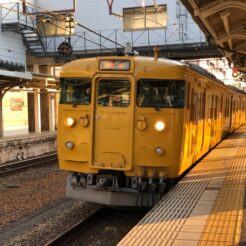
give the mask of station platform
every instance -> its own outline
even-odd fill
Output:
[[[188,173],[167,195],[163,197],[160,201],[130,232],[119,242],[118,246],[143,245],[152,245],[193,246],[199,245],[203,246],[226,245],[246,245],[245,234],[246,232],[242,233],[242,228],[245,227],[246,213],[244,215],[244,203],[246,172],[246,126],[242,126],[219,144]]]
[[[0,165],[13,161],[23,160],[41,155],[46,153],[55,152],[57,144],[56,139],[56,131],[50,132],[34,133],[19,135],[0,138]]]

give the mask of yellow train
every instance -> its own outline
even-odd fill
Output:
[[[67,196],[96,203],[115,206],[152,206],[166,191],[171,184],[229,133],[246,122],[246,94],[225,85],[200,67],[166,59],[151,58],[126,55],[122,56],[100,57],[76,60],[64,65],[61,71],[61,94],[59,108],[58,146],[59,162],[60,168],[68,171],[67,186]]]

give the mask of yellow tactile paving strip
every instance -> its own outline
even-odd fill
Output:
[[[139,246],[144,245],[171,245],[175,246],[216,245],[237,245],[240,239],[241,227],[243,212],[243,204],[245,188],[246,158],[246,126],[242,127],[221,143],[212,151],[177,185],[134,227],[118,245],[120,246],[127,245],[135,245]]]
[[[243,216],[243,205],[245,189],[246,150],[246,140],[238,150],[234,159],[232,163],[227,163],[230,167],[230,171],[223,184],[207,221],[201,237],[199,241],[199,245],[237,245],[240,239],[242,218]],[[232,162],[229,158],[227,162]]]

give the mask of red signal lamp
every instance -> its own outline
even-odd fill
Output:
[[[237,77],[239,73],[237,68],[232,68],[232,75],[235,79]]]

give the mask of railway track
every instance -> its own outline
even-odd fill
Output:
[[[51,154],[39,156],[34,158],[30,158],[30,159],[13,162],[6,164],[0,166],[0,177],[4,176],[21,171],[29,168],[36,167],[37,167],[50,164],[50,162],[56,162],[57,160],[57,153],[51,153]]]
[[[136,223],[149,211],[147,210],[137,210],[119,209],[115,209],[107,207],[102,207],[104,208],[99,208],[93,213],[89,215],[78,223],[67,230],[51,241],[46,244],[45,246],[82,245],[116,245]]]
[[[81,229],[89,223],[93,221],[97,216],[101,216],[104,212],[105,214],[105,208],[98,208],[97,210],[90,214],[85,218],[84,218],[79,222],[68,229],[46,244],[44,245],[47,246],[54,246],[65,245],[67,241],[74,237]]]

